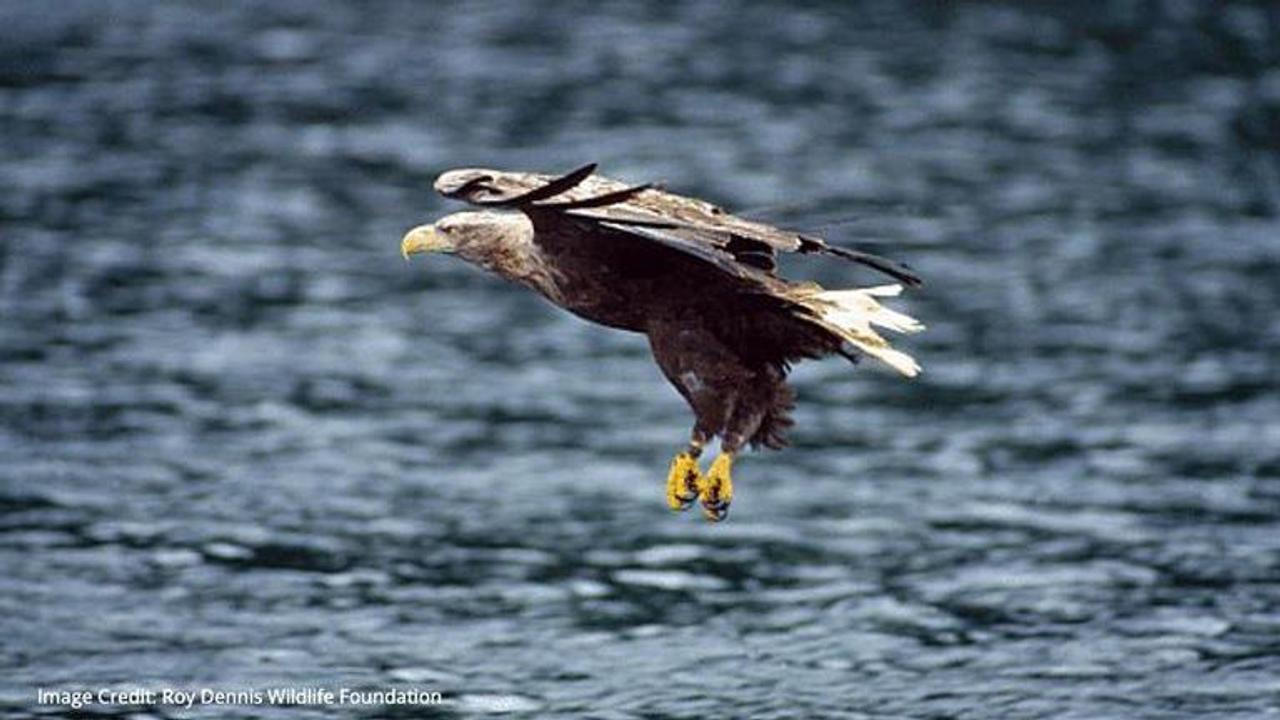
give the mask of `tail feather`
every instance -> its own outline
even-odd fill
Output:
[[[875,330],[874,325],[901,333],[917,333],[925,328],[919,321],[905,314],[883,306],[876,298],[898,296],[902,286],[894,284],[867,288],[830,291],[822,290],[808,293],[800,302],[815,314],[818,324],[861,352],[881,360],[905,376],[914,377],[922,370],[915,359],[908,354],[895,349]]]

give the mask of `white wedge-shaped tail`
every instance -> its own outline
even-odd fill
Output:
[[[902,333],[915,333],[924,330],[924,325],[912,317],[883,306],[876,298],[898,296],[902,289],[901,285],[891,284],[876,287],[830,291],[822,290],[806,294],[801,302],[816,313],[819,324],[862,352],[883,361],[905,376],[915,377],[922,369],[913,357],[892,347],[872,326],[877,326]]]

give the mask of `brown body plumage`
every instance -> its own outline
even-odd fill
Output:
[[[906,333],[922,329],[914,320],[881,306],[874,297],[895,294],[899,286],[828,292],[813,283],[794,283],[775,275],[777,252],[822,253],[861,262],[915,286],[920,280],[906,268],[879,257],[827,245],[819,239],[740,219],[708,203],[644,186],[630,187],[592,174],[592,165],[561,177],[472,169],[446,172],[435,182],[442,195],[486,207],[515,209],[520,212],[465,212],[413,230],[402,240],[402,252],[450,251],[505,278],[524,284],[556,304],[594,323],[646,334],[660,369],[694,410],[695,422],[689,449],[675,458],[667,494],[673,507],[686,507],[697,494],[711,519],[723,518],[731,491],[727,463],[746,444],[783,447],[794,395],[784,381],[792,362],[839,353],[853,360],[859,352],[879,358],[910,377],[919,371],[913,359],[893,348],[871,327],[875,324]],[[704,444],[721,437],[721,459],[702,477],[695,462]]]

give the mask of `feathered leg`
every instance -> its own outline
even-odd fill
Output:
[[[656,321],[647,332],[658,366],[690,405],[697,420],[689,449],[674,457],[668,477],[666,497],[671,508],[681,510],[691,504],[694,497],[699,498],[707,520],[717,522],[726,518],[733,493],[731,472],[734,455],[749,442],[776,448],[784,445],[783,432],[789,423],[786,413],[792,403],[792,395],[783,385],[785,374],[779,366],[744,361],[740,355],[719,341],[715,333],[698,324],[705,321],[698,313],[689,313],[668,322]],[[704,445],[717,435],[721,438],[721,451],[706,475],[698,473],[697,460]]]

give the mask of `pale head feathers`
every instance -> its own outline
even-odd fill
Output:
[[[548,276],[549,269],[540,257],[540,252],[533,241],[534,232],[532,224],[524,214],[487,211],[468,211],[449,215],[432,224],[412,228],[402,239],[401,250],[407,259],[412,254],[439,252],[453,253],[465,260],[507,279],[524,284],[554,299],[559,297],[555,285]]]
[[[531,246],[533,228],[527,217],[518,213],[478,212],[461,212],[446,216],[433,224],[414,227],[403,237],[401,245],[402,254],[406,256],[419,253],[442,252],[455,253],[468,261],[488,267],[495,257],[526,249]]]

